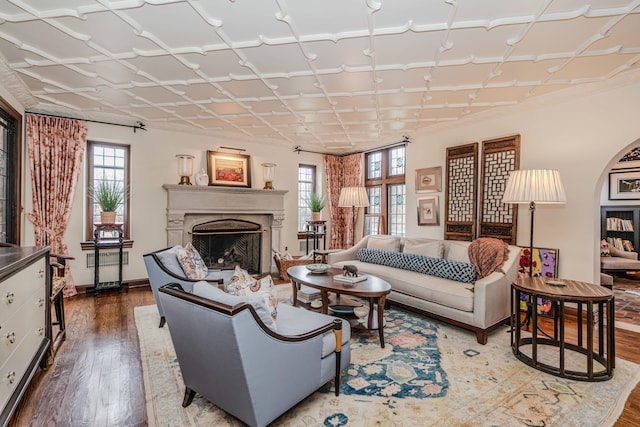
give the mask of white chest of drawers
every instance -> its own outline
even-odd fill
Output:
[[[46,364],[45,356],[50,344],[50,328],[48,324],[50,306],[49,301],[49,248],[31,248],[23,247],[9,248],[1,247],[0,253],[0,425],[6,425],[39,365],[44,368]]]

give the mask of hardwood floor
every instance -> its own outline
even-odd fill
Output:
[[[96,297],[82,295],[65,300],[65,310],[67,318],[67,339],[62,345],[52,365],[47,371],[39,370],[9,425],[16,426],[145,426],[146,422],[145,400],[138,341],[133,312],[134,307],[153,304],[154,300],[150,288],[143,287],[117,293],[103,294]],[[617,357],[640,363],[640,354],[638,343],[640,334],[616,329],[616,347]],[[636,386],[626,404],[623,414],[615,425],[619,427],[640,426],[640,386]]]

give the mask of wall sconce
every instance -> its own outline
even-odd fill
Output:
[[[193,173],[193,162],[194,156],[185,154],[179,154],[175,156],[178,160],[178,175],[180,176],[180,180],[179,185],[191,185],[190,177]]]
[[[263,189],[267,189],[272,190],[274,189],[273,185],[273,181],[275,177],[275,171],[276,163],[262,163],[264,185]]]

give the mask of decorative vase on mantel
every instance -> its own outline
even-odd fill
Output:
[[[116,212],[102,212],[100,213],[101,217],[101,223],[104,224],[115,224],[116,216]]]

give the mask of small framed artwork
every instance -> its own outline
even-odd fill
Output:
[[[640,169],[633,170],[628,170],[609,173],[609,200],[640,200]]]
[[[417,209],[418,219],[418,225],[439,225],[439,217],[438,200],[438,196],[418,199],[418,205]]]
[[[441,185],[442,167],[433,167],[431,168],[416,169],[415,174],[415,186],[416,192],[441,192]]]
[[[557,278],[558,274],[558,259],[559,249],[539,248],[533,247],[533,254],[532,262],[533,266],[533,277]],[[521,247],[520,254],[518,274],[518,277],[529,277],[530,259],[529,255],[530,247]]]
[[[209,185],[220,186],[245,187],[251,187],[250,156],[241,154],[223,153],[215,151],[207,151],[209,181]]]

